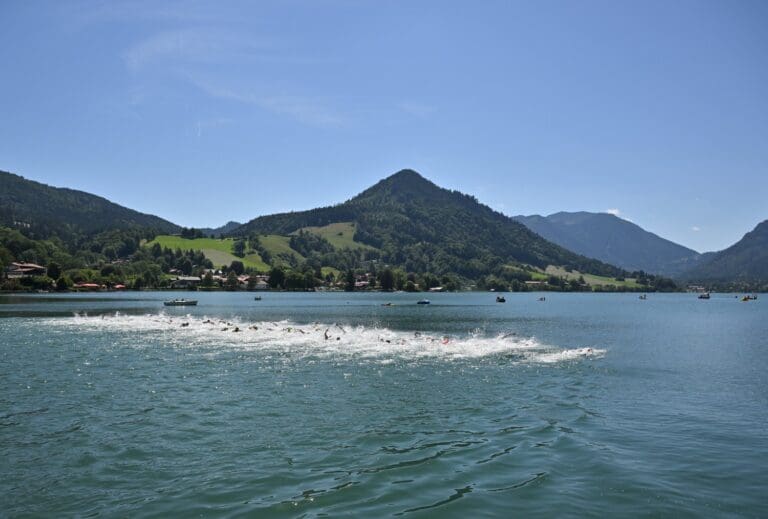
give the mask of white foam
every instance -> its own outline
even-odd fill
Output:
[[[298,324],[289,321],[271,322],[246,322],[236,319],[228,319],[185,316],[171,316],[164,314],[140,315],[118,315],[91,317],[79,314],[70,319],[49,319],[49,326],[69,327],[84,331],[106,331],[118,333],[130,333],[132,337],[151,336],[166,344],[178,347],[238,348],[303,356],[354,356],[386,363],[398,358],[409,359],[439,358],[448,360],[500,356],[505,356],[519,362],[552,363],[600,357],[605,354],[605,350],[588,347],[565,349],[543,344],[532,337],[521,337],[511,334],[488,337],[476,331],[461,336],[402,331],[385,328],[320,323]]]

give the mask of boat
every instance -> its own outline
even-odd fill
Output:
[[[263,300],[262,299],[262,297],[260,296],[256,296],[255,295],[254,300],[259,301]]]
[[[546,298],[542,296],[543,297],[539,297],[538,301],[546,301]]]
[[[163,301],[165,306],[196,306],[198,302],[197,300],[188,300],[183,298],[181,299],[175,299],[167,301]]]
[[[417,302],[417,304],[422,305],[427,305],[431,303],[430,300],[426,299],[422,299]]]
[[[699,299],[710,299],[710,293],[703,293],[698,296]]]
[[[501,296],[497,296],[496,298],[496,302],[499,303],[505,303],[506,301],[505,297]]]
[[[742,297],[741,301],[744,302],[750,301],[752,298],[748,295],[744,295],[746,296]]]
[[[393,303],[389,302],[385,303],[382,303],[381,306],[390,307],[390,306],[394,306]]]
[[[645,300],[647,299],[647,295],[645,294],[641,295],[639,297],[640,300]]]

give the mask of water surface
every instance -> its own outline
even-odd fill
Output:
[[[764,516],[768,512],[764,491],[768,483],[768,314],[763,299],[746,303],[723,293],[706,302],[685,294],[650,294],[645,302],[630,294],[547,294],[543,303],[537,294],[507,294],[507,304],[495,304],[493,294],[430,294],[431,305],[416,305],[419,294],[264,293],[260,302],[248,293],[197,293],[198,307],[163,308],[161,292],[87,295],[0,296],[0,492],[3,514],[43,516],[82,515],[154,517],[223,516],[295,517],[404,515],[409,516],[591,515]]]

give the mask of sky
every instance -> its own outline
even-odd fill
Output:
[[[29,1],[0,1],[0,117],[0,168],[49,185],[79,189],[186,226],[211,227],[277,212],[306,209],[342,202],[400,169],[412,168],[442,187],[459,190],[508,215],[580,211],[611,212],[661,236],[702,252],[726,248],[768,217],[768,1],[602,1],[375,1],[357,0],[209,1]]]

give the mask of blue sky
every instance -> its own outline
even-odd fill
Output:
[[[81,189],[186,226],[212,226],[280,211],[304,209],[340,202],[402,168],[413,168],[441,186],[464,191],[506,214],[548,214],[562,210],[612,211],[662,236],[701,251],[724,249],[768,216],[768,5],[762,1],[584,1],[384,2],[380,1],[68,2],[0,2],[0,71],[0,168],[51,185]]]

